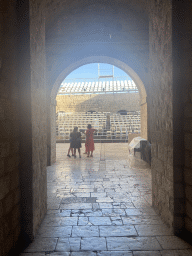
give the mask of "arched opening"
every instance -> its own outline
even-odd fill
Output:
[[[56,105],[56,101],[55,101],[57,93],[61,84],[66,77],[73,71],[81,66],[92,63],[105,63],[113,65],[121,69],[131,77],[135,83],[138,89],[140,97],[140,101],[141,121],[141,136],[146,139],[148,138],[147,131],[147,95],[145,87],[143,83],[138,75],[134,70],[125,63],[117,59],[105,56],[91,56],[93,57],[85,58],[83,59],[70,65],[59,75],[54,84],[51,93],[51,108],[50,110],[52,114],[57,112],[56,111],[55,109]],[[50,143],[51,153],[50,157],[51,161],[49,162],[53,163],[55,162],[56,154],[56,146],[55,148],[56,141],[55,130],[56,132],[55,119],[56,118],[51,118],[52,122],[51,121]]]
[[[111,9],[106,2],[93,4],[86,3],[82,6],[80,1],[77,6],[73,3],[60,11],[51,16],[50,22],[47,23],[46,36],[46,45],[48,69],[51,75],[46,78],[49,83],[49,93],[53,106],[55,97],[52,97],[52,87],[58,80],[59,74],[66,72],[65,76],[74,69],[74,65],[80,66],[83,59],[91,59],[89,63],[93,62],[92,58],[110,58],[118,60],[117,62],[127,63],[138,75],[134,80],[139,88],[139,80],[144,81],[149,101],[151,114],[150,125],[150,129],[153,133],[152,139],[153,147],[153,203],[171,227],[175,225],[173,220],[177,220],[174,214],[173,205],[175,206],[173,184],[174,173],[172,169],[172,151],[173,147],[172,142],[172,90],[172,66],[171,51],[172,47],[171,43],[171,6],[168,2],[159,9],[159,3],[153,2],[152,7],[156,11],[151,13],[150,17],[144,13],[146,9],[132,1],[127,2],[119,8],[117,3],[114,1]],[[143,112],[147,113],[146,95],[140,99],[143,99]],[[96,37],[90,32],[94,26],[96,22],[99,33],[96,33]],[[170,181],[171,186],[167,186],[167,194],[162,196],[161,192]],[[112,37],[118,39],[111,42],[111,24],[115,25]],[[164,24],[166,29],[159,33],[160,29],[158,24]],[[148,75],[149,70],[152,75],[150,83]],[[73,23],[69,23],[69,17],[76,21]],[[107,27],[105,22],[99,22],[99,21],[107,18]],[[104,25],[106,28],[104,35],[102,32]],[[163,158],[162,156],[162,151],[167,152]],[[51,7],[48,13],[53,13]],[[166,19],[162,21],[162,17],[166,17]],[[162,110],[164,114],[158,113]],[[110,22],[114,20],[116,24]],[[166,159],[169,154],[169,160]],[[150,26],[148,22],[150,18]],[[149,66],[149,58],[151,62]],[[162,181],[166,181],[165,185]],[[97,61],[102,63],[102,60]],[[164,133],[165,128],[167,132]],[[104,62],[110,63],[105,60]]]

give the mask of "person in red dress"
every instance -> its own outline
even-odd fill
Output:
[[[93,129],[91,125],[92,124],[88,124],[86,132],[86,139],[85,146],[87,154],[87,157],[93,157],[93,152],[95,148],[94,147],[94,143],[93,134],[96,130],[97,129]],[[91,156],[90,154],[91,152]]]

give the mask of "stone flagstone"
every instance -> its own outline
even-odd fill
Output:
[[[119,144],[111,144],[105,144],[105,161],[100,161],[100,144],[95,145],[94,157],[87,159],[83,154],[81,159],[70,159],[66,157],[69,144],[57,144],[57,163],[48,168],[48,211],[39,229],[35,240],[20,256],[41,256],[45,255],[56,256],[173,256],[192,256],[192,249],[190,245],[172,234],[152,208],[151,203],[151,177],[150,170],[134,169],[129,169],[127,161],[127,144],[123,143]]]

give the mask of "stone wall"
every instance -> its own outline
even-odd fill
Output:
[[[188,36],[191,32],[192,29],[191,14],[192,3],[191,2],[187,4],[186,3],[184,9],[186,17],[185,22],[185,37],[181,37],[183,49],[182,54],[182,65],[183,77],[185,82],[184,99],[184,122],[185,120],[184,127],[184,136],[185,158],[184,180],[185,182],[185,227],[188,231],[192,233],[192,75],[191,77],[192,71],[192,50],[191,37]],[[182,33],[180,34],[183,35],[183,26],[181,29]],[[183,88],[183,83],[182,86]]]
[[[47,180],[46,176],[47,156],[47,97],[46,93],[45,70],[46,65],[45,52],[45,20],[43,15],[44,11],[44,1],[40,0],[30,1],[30,42],[31,64],[31,96],[32,128],[32,161],[33,175],[32,179],[33,191],[33,236],[35,235],[40,224],[46,212],[47,206]]]
[[[19,175],[19,96],[19,88],[17,78],[17,69],[18,65],[17,52],[18,48],[17,41],[17,30],[16,1],[12,1],[0,0],[1,11],[0,12],[0,78],[1,76],[0,85],[0,256],[7,255],[8,251],[14,246],[19,236],[21,227],[20,218],[20,198]]]
[[[132,111],[136,111],[140,110],[140,98],[139,93],[123,93],[119,94],[102,94],[98,95],[94,94],[86,95],[57,95],[56,99],[57,103],[56,112],[62,111],[67,112],[86,112],[90,110],[92,110],[98,112],[108,112],[117,113],[117,111],[122,110]]]
[[[174,2],[173,9],[174,11],[173,15],[174,47],[174,67],[175,71],[174,73],[175,83],[174,94],[175,116],[174,121],[178,131],[174,136],[177,138],[174,146],[174,152],[176,171],[177,182],[175,186],[176,194],[174,199],[178,201],[180,208],[174,210],[178,220],[179,218],[185,221],[185,229],[191,233],[192,233],[192,75],[192,47],[191,40],[192,22],[191,13],[192,3],[188,1],[187,3]],[[179,209],[182,214],[178,215],[178,209]],[[184,125],[180,124],[184,123]]]
[[[45,43],[45,20],[42,15],[44,6],[44,1],[8,1],[0,0],[1,9],[0,14],[1,27],[0,28],[0,73],[1,77],[0,88],[0,187],[0,256],[7,255],[12,247],[13,250],[11,255],[17,255],[16,246],[23,245],[33,239],[42,220],[46,211],[46,190],[47,186],[46,177],[47,153],[47,124],[45,74],[45,55],[44,51]],[[20,236],[23,239],[21,244],[17,244]]]
[[[174,192],[173,183],[174,179],[173,174],[173,124],[172,101],[172,88],[173,84],[172,79],[172,31],[171,24],[172,20],[171,5],[171,1],[150,1],[150,5],[148,7],[150,12],[149,33],[150,43],[149,41],[150,53],[150,71],[151,79],[150,90],[150,95],[148,95],[148,100],[150,111],[150,119],[149,123],[150,129],[150,135],[152,146],[152,162],[151,166],[152,170],[152,175],[153,205],[169,227],[173,228],[174,222]]]
[[[188,77],[190,82],[185,89],[186,94],[185,95],[185,108],[184,106],[185,111],[184,116],[185,120],[184,131],[184,136],[185,156],[185,167],[184,171],[185,189],[185,214],[186,212],[185,221],[185,228],[192,233],[192,99],[191,94],[192,96],[191,83],[192,83],[191,78]],[[192,68],[189,64],[188,69],[188,70],[192,71]],[[191,53],[191,49],[189,53],[190,55]],[[182,193],[183,195],[183,191],[182,189]]]

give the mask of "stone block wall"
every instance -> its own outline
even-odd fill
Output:
[[[98,112],[108,112],[117,113],[117,111],[122,110],[132,111],[136,111],[140,110],[140,98],[139,93],[123,93],[119,94],[102,94],[98,95],[94,94],[86,95],[57,95],[56,99],[57,103],[56,112],[62,111],[67,112],[86,112],[90,110],[92,110]]]
[[[31,65],[31,111],[32,133],[32,169],[33,175],[32,179],[33,199],[33,236],[35,235],[40,224],[46,212],[47,208],[47,176],[46,172],[47,162],[47,101],[45,75],[46,62],[45,55],[45,20],[43,15],[44,13],[44,1],[40,0],[30,1],[30,43]]]
[[[150,135],[152,146],[152,164],[151,162],[152,173],[153,205],[169,227],[173,228],[174,222],[174,196],[173,177],[174,179],[173,170],[173,122],[172,99],[172,29],[171,24],[172,20],[171,3],[170,1],[151,1],[148,6],[150,14],[149,28],[150,70],[151,80],[148,98],[150,113],[149,121],[150,131]]]
[[[177,175],[174,175],[177,177],[176,192],[175,200],[177,200],[180,204],[180,208],[183,214],[180,216],[177,215],[177,219],[182,218],[186,230],[192,233],[192,75],[192,46],[191,41],[192,21],[191,14],[192,4],[190,1],[183,3],[179,3],[175,0],[174,4],[173,29],[175,33],[175,45],[174,50],[175,56],[174,60],[176,87],[178,92],[178,96],[175,95],[174,100],[176,107],[177,113],[175,122],[177,127],[181,127],[177,136],[177,143],[175,143],[174,148],[177,154],[177,170],[176,168]],[[182,122],[185,124],[181,126]],[[175,214],[177,214],[178,210],[177,210]],[[179,171],[182,170],[182,173]]]
[[[17,68],[18,64],[17,53],[17,29],[16,25],[17,21],[16,8],[16,1],[12,1],[0,0],[1,11],[0,12],[0,78],[1,76],[0,85],[0,256],[7,255],[8,251],[16,244],[19,236],[21,227],[20,220],[20,197],[19,174],[19,164],[20,160],[19,153],[19,88],[17,78]]]
[[[184,173],[185,191],[181,191],[185,196],[185,227],[188,231],[192,233],[192,75],[191,77],[192,71],[192,50],[191,39],[187,36],[189,32],[192,28],[190,8],[192,8],[191,2],[189,6],[185,6],[185,12],[188,19],[186,19],[186,25],[185,30],[186,36],[182,40],[183,49],[182,60],[184,66],[183,71],[185,75],[184,86],[182,84],[184,96],[184,144],[185,151]]]

